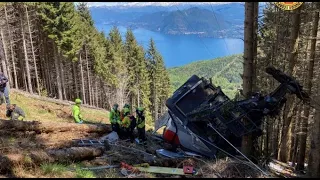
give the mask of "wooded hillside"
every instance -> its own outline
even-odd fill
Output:
[[[233,99],[237,91],[237,88],[241,87],[242,80],[240,75],[243,70],[242,60],[243,58],[241,54],[239,55],[235,55],[224,57],[214,59],[210,60],[197,61],[184,66],[172,68],[168,69],[171,85],[171,92],[173,92],[177,89],[189,78],[193,75],[196,75],[200,77],[212,78],[213,83],[217,86],[221,86],[222,90],[229,97]]]
[[[308,174],[312,177],[320,177],[320,155],[319,157],[320,147],[319,137],[320,135],[320,109],[319,98],[320,88],[318,83],[320,79],[319,48],[319,16],[320,2],[305,2],[297,9],[290,11],[285,11],[279,8],[272,3],[267,3],[263,18],[258,18],[257,13],[257,4],[248,2],[246,6],[245,36],[244,69],[243,79],[244,83],[244,92],[257,91],[270,92],[278,86],[278,82],[265,73],[265,68],[271,65],[283,71],[287,74],[294,76],[304,87],[306,91],[310,95],[312,100],[310,104],[302,102],[294,96],[288,96],[287,101],[279,116],[275,118],[267,118],[263,128],[264,133],[259,141],[257,150],[263,157],[267,158],[272,157],[286,163],[290,162],[298,171],[305,170],[305,162],[307,165]],[[242,142],[250,143],[249,138]],[[243,151],[248,152],[245,146]]]
[[[12,3],[1,3],[0,10],[0,27],[1,37],[0,48],[1,70],[9,79],[10,87],[27,91],[32,93],[64,100],[73,100],[78,97],[82,99],[83,103],[103,108],[110,109],[114,103],[118,103],[121,107],[127,102],[134,107],[141,106],[145,107],[148,121],[156,119],[164,110],[164,100],[168,97],[169,85],[169,80],[162,57],[157,50],[154,42],[151,38],[149,49],[145,50],[142,46],[138,44],[131,30],[127,31],[125,40],[121,39],[120,31],[115,27],[106,35],[95,28],[88,8],[84,2],[75,7],[73,2],[46,2],[24,3],[14,2]]]

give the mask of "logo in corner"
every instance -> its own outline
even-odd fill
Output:
[[[275,5],[281,9],[284,10],[294,10],[300,7],[303,3],[304,2],[275,2]]]

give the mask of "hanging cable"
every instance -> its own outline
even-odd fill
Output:
[[[182,14],[183,17],[190,26],[190,29],[191,27],[192,31],[196,32],[195,31],[194,29],[188,21],[186,17],[185,16],[177,6],[178,5],[174,5],[180,14]],[[199,39],[206,49],[207,51],[210,55],[211,56],[213,57],[213,55],[207,46],[200,37]]]

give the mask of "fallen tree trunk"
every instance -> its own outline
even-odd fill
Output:
[[[1,120],[0,118],[0,129],[4,129],[12,131],[36,131],[37,133],[41,133],[41,132],[45,133],[58,132],[74,131],[89,132],[103,133],[107,133],[112,131],[111,126],[110,124],[95,124],[97,125],[89,124],[78,124],[72,123],[50,122],[28,121],[21,121],[5,120]]]
[[[104,151],[104,147],[71,147],[71,148],[43,151],[34,151],[28,154],[22,155],[24,154],[14,154],[0,155],[0,173],[12,172],[13,167],[21,165],[39,165],[45,163],[51,163],[55,162],[64,163],[76,162],[79,161],[92,159],[94,158],[102,155]]]
[[[104,151],[104,147],[70,147],[72,148],[67,148],[55,150],[41,151],[43,152],[35,151],[30,153],[30,156],[32,160],[35,164],[40,164],[44,162],[55,162],[66,163],[70,162],[86,160],[91,159],[95,157],[100,156],[102,155]]]

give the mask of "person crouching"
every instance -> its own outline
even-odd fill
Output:
[[[6,116],[10,118],[10,120],[24,120],[25,116],[25,114],[23,110],[15,104],[11,104],[7,106],[7,109]]]

